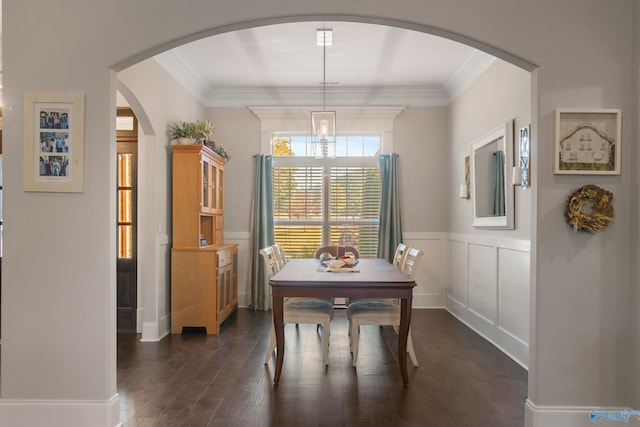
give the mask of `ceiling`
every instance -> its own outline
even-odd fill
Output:
[[[222,106],[319,105],[323,102],[323,48],[316,45],[316,29],[328,28],[333,30],[333,45],[326,48],[326,105],[446,105],[472,83],[491,63],[495,57],[460,43],[440,37],[415,31],[375,24],[344,22],[302,22],[264,26],[217,35],[189,43],[156,56],[156,60],[193,95],[208,107]],[[0,101],[2,98],[2,11],[0,6]]]
[[[156,56],[156,60],[190,92],[206,106],[322,105],[323,95],[323,48],[316,45],[316,29],[329,28],[333,30],[333,45],[326,48],[326,105],[446,105],[480,75],[495,58],[490,55],[454,41],[415,31],[374,24],[343,22],[303,22],[271,25],[221,34],[189,43]]]

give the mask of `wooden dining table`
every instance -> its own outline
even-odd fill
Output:
[[[408,386],[408,375],[406,361],[406,348],[411,316],[412,294],[415,281],[384,259],[360,259],[352,272],[333,272],[321,265],[319,259],[291,259],[269,280],[272,290],[274,327],[277,341],[277,351],[274,383],[278,384],[281,375],[284,358],[285,340],[283,314],[283,303],[285,297],[310,297],[325,298],[329,297],[362,298],[400,298],[401,314],[398,339],[398,357],[403,384]]]

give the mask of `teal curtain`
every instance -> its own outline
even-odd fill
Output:
[[[255,169],[251,225],[251,285],[251,302],[250,307],[254,310],[271,310],[271,298],[268,279],[259,250],[263,248],[274,244],[274,221],[272,187],[272,155],[256,155],[255,160]]]
[[[505,160],[503,151],[496,151],[494,154],[494,191],[493,216],[505,216],[505,181],[504,164]]]
[[[380,155],[379,160],[382,186],[382,190],[378,239],[377,257],[385,259],[391,262],[398,244],[402,242],[401,207],[399,196],[399,186],[398,155],[394,153]]]

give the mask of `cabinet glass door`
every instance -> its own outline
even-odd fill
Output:
[[[212,210],[216,210],[219,209],[217,197],[218,190],[219,186],[218,177],[218,169],[216,165],[212,163],[210,172],[212,183],[212,192],[211,199],[212,197],[211,204]]]
[[[202,211],[205,212],[209,210],[210,206],[210,192],[209,188],[210,184],[209,169],[209,163],[205,157],[202,160]]]
[[[223,207],[224,201],[223,193],[224,185],[224,171],[222,168],[218,168],[217,175],[217,183],[218,185],[216,194],[217,202],[217,208],[221,213],[224,209],[224,205]]]

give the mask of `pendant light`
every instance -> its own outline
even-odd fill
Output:
[[[312,138],[311,142],[313,154],[315,158],[331,158],[336,156],[336,111],[327,111],[326,106],[326,47],[332,45],[332,29],[317,29],[317,45],[323,47],[323,111],[311,111]]]

